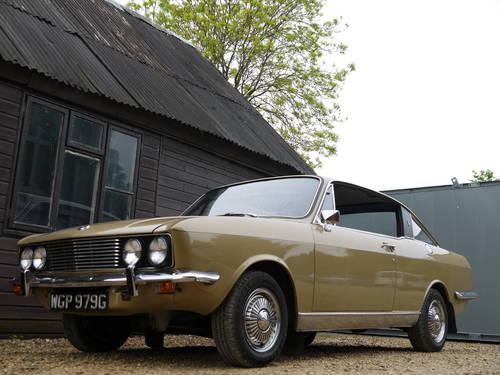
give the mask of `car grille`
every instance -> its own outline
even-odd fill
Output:
[[[47,252],[47,271],[53,271],[79,270],[117,268],[120,267],[120,261],[121,243],[120,239],[114,238],[108,238],[104,239],[78,239],[59,241],[45,244]]]

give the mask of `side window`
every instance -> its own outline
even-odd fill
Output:
[[[411,220],[412,226],[413,237],[418,240],[422,241],[431,245],[435,245],[434,241],[430,238],[424,230],[423,230],[413,219]]]
[[[344,183],[335,183],[334,189],[335,197],[335,206],[340,212],[340,222],[336,225],[344,227],[396,237],[399,235],[398,217],[399,207],[393,200],[381,194],[367,189]]]
[[[347,214],[342,214],[341,210],[340,217],[340,221],[339,226],[351,228],[381,234],[397,237],[397,221],[396,212],[367,212]]]
[[[134,189],[138,143],[138,136],[131,135],[113,127],[109,124],[71,110],[35,99],[29,97],[25,118],[20,150],[20,155],[13,198],[13,215],[10,222],[12,226],[24,229],[52,230],[87,224],[99,220],[114,220],[130,218]]]

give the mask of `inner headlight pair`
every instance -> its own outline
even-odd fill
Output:
[[[150,241],[147,255],[149,263],[154,266],[159,266],[166,260],[169,249],[169,243],[165,237],[158,236],[160,237],[155,237]],[[126,264],[130,266],[135,265],[140,259],[142,252],[142,244],[140,240],[134,238],[130,238],[125,244],[123,251],[123,259]]]
[[[41,246],[38,247],[36,247],[34,251],[30,248],[25,248],[21,253],[20,260],[20,264],[23,270],[28,270],[32,265],[35,270],[39,270],[43,269],[46,263],[47,254],[45,248]]]

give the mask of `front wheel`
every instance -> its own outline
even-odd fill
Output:
[[[236,284],[226,299],[212,315],[212,331],[218,352],[226,363],[237,366],[250,367],[262,366],[271,362],[279,356],[284,346],[288,324],[288,312],[286,300],[283,292],[278,284],[269,274],[259,271],[251,271],[244,274]]]
[[[431,289],[426,298],[424,304],[422,311],[416,325],[408,329],[408,335],[412,345],[415,350],[425,352],[436,352],[441,350],[445,343],[448,330],[448,319],[446,305],[443,297],[436,289]]]
[[[105,317],[83,316],[68,314],[63,314],[63,321],[64,333],[72,345],[78,349],[85,352],[103,352],[115,350],[122,346],[128,338],[130,333],[129,321],[125,318],[119,317]]]

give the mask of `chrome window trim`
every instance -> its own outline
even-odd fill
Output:
[[[359,229],[352,228],[346,227],[340,225],[334,224],[339,228],[341,228],[346,230],[353,231],[360,233],[378,236],[385,237],[391,239],[399,240],[405,238],[403,237],[398,237],[392,236],[385,234],[367,231],[366,231]]]
[[[332,203],[334,211],[336,208],[335,195],[334,182],[330,181],[327,185],[322,196],[322,198],[319,205],[318,206],[316,213],[314,217],[313,224],[321,225],[323,224],[321,218],[321,209],[324,203],[329,188],[332,187]],[[332,224],[335,226],[338,224]]]

